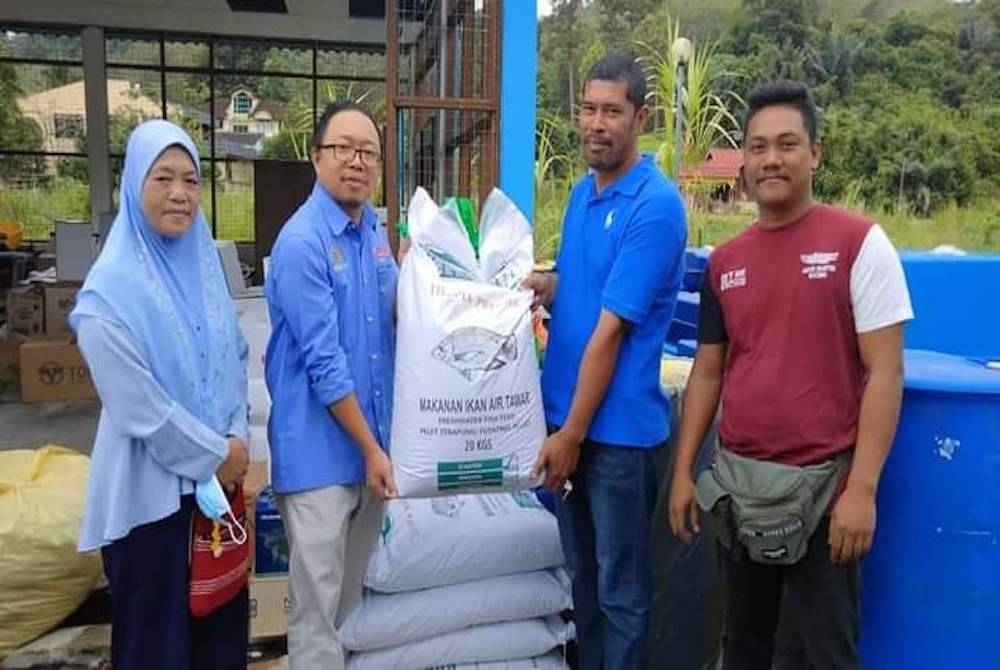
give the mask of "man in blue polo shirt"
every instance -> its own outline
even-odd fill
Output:
[[[639,156],[637,141],[649,114],[644,74],[632,58],[609,54],[594,64],[585,81],[578,123],[589,173],[575,185],[567,206],[555,272],[534,275],[526,282],[536,293],[536,303],[549,306],[551,321],[542,385],[546,416],[552,432],[543,447],[535,468],[546,473],[546,486],[563,493],[556,506],[562,542],[572,579],[581,669],[644,669],[652,590],[649,533],[656,492],[653,450],[664,445],[669,433],[669,402],[658,385],[663,344],[681,283],[686,236],[686,218],[682,199],[676,187],[663,176],[650,156]]]
[[[268,433],[271,453],[272,479],[290,548],[289,585],[292,604],[288,628],[289,661],[291,670],[343,669],[346,659],[336,630],[361,596],[363,574],[382,521],[382,499],[396,493],[391,466],[384,449],[388,447],[395,344],[394,300],[398,271],[385,233],[368,201],[378,176],[382,147],[378,131],[369,114],[350,102],[329,106],[317,124],[312,143],[312,160],[317,177],[313,192],[281,230],[272,252],[266,291],[273,331],[265,356],[265,375],[272,402]]]

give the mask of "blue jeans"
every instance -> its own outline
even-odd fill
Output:
[[[582,447],[579,465],[572,479],[573,491],[556,505],[562,545],[572,579],[575,621],[577,630],[580,670],[645,670],[647,654],[646,645],[652,600],[650,529],[657,484],[652,450],[602,445],[587,441]]]

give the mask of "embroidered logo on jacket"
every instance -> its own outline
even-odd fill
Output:
[[[331,250],[331,256],[334,268],[337,270],[343,270],[346,266],[346,260],[345,255],[340,246],[333,246]]]
[[[612,226],[615,218],[616,212],[615,210],[610,210],[607,214],[605,218],[604,225],[604,229],[607,230]]]

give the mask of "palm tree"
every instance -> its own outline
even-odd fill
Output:
[[[853,84],[856,65],[865,46],[865,42],[861,37],[837,31],[830,31],[822,34],[817,45],[809,48],[807,55],[808,68],[818,84],[830,84],[838,97],[843,98],[850,92]]]
[[[362,92],[355,89],[355,81],[344,84],[325,80],[317,92],[317,109],[313,109],[311,104],[301,99],[295,99],[288,106],[283,130],[287,133],[287,139],[297,160],[308,160],[310,139],[313,132],[315,120],[327,103],[342,100],[350,100],[362,106],[373,97],[376,89],[370,88]],[[385,102],[384,98],[375,102],[374,108],[369,110],[380,125],[385,121]]]
[[[736,134],[740,125],[725,98],[734,106],[744,106],[742,99],[735,93],[718,93],[723,78],[739,76],[721,68],[715,44],[709,43],[704,45],[695,45],[691,59],[686,66],[685,88],[683,92],[684,111],[682,165],[686,167],[702,162],[712,148],[721,144],[735,147],[737,143]],[[674,173],[676,144],[675,131],[677,65],[671,52],[661,53],[645,44],[640,44],[650,54],[642,60],[648,64],[656,116],[662,123],[658,133],[662,141],[657,152],[657,160],[664,172],[676,180],[679,176]],[[668,35],[667,43],[672,44],[680,34],[679,22],[674,22]]]

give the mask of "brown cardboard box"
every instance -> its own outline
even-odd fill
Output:
[[[251,574],[249,581],[250,613],[251,629],[250,636],[252,640],[284,636],[287,632],[287,622],[291,604],[288,593],[288,575],[260,577]],[[269,483],[269,470],[267,461],[253,461],[249,465],[244,484],[244,493],[247,512],[247,529],[251,566],[255,564],[254,556],[255,548],[255,508],[257,496]]]
[[[17,252],[5,251],[2,242],[2,238],[0,238],[0,292],[6,295],[7,291],[20,285],[20,282],[24,280],[26,276],[28,262],[30,258],[30,254],[23,252]]]
[[[11,334],[0,339],[0,398],[18,397],[20,393],[20,349],[25,339],[23,335]]]
[[[68,319],[69,314],[75,306],[76,297],[81,285],[77,283],[61,283],[46,286],[44,291],[45,297],[45,333],[49,335],[68,333],[72,332],[69,326]]]
[[[88,369],[76,345],[68,338],[52,340],[28,340],[20,346],[21,388],[21,397],[24,402],[41,402],[59,400],[91,399],[97,397]]]
[[[249,587],[250,611],[250,639],[255,640],[264,638],[284,636],[287,632],[288,618],[291,607],[291,603],[288,591],[288,576],[258,578],[251,576]]]
[[[246,524],[247,541],[249,545],[249,559],[251,570],[255,564],[255,555],[256,519],[255,508],[257,497],[261,490],[268,485],[269,477],[268,463],[264,461],[251,461],[243,484],[244,498],[247,519]]]
[[[7,304],[7,318],[9,331],[30,336],[43,334],[45,326],[44,309],[45,305],[44,290],[40,285],[14,288],[8,293]]]

